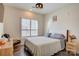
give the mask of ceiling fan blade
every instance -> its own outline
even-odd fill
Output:
[[[37,8],[34,6],[32,6],[32,8]]]

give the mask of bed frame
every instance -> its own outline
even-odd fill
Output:
[[[29,56],[33,56],[32,52],[31,51],[28,47],[29,46],[24,45],[24,51],[28,52],[29,54]]]
[[[67,42],[71,42],[72,40],[69,30],[67,30]]]

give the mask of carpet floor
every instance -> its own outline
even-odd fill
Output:
[[[22,46],[20,50],[14,53],[14,56],[33,56],[29,53],[31,52],[27,52],[29,51],[25,50],[23,46]],[[70,54],[69,54],[64,50],[61,51],[51,56],[75,56]],[[79,56],[79,54],[76,54],[76,56]]]

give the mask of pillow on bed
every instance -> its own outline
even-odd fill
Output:
[[[46,37],[50,37],[52,33],[46,33],[45,35]]]
[[[62,34],[56,33],[52,35],[49,37],[56,39],[65,39],[65,36]]]

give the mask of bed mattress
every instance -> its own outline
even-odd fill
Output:
[[[41,37],[27,37],[23,38],[25,39],[25,44],[30,50],[33,55],[38,56],[47,56],[54,55],[54,53],[56,53],[65,48],[61,46],[61,43],[62,41],[58,39],[54,39],[46,37],[39,36]]]

